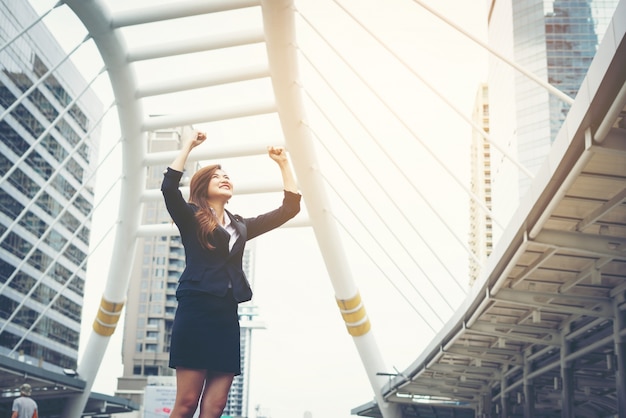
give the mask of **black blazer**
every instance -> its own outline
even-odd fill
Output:
[[[234,227],[239,232],[239,237],[229,252],[230,235],[223,227],[218,226],[209,241],[215,248],[210,250],[202,246],[197,238],[196,232],[198,228],[195,213],[198,207],[185,201],[179,189],[179,183],[183,173],[179,171],[167,168],[161,187],[167,209],[174,222],[178,227],[185,250],[186,266],[179,279],[178,290],[193,290],[205,292],[223,297],[231,286],[235,299],[240,303],[251,299],[253,292],[242,268],[242,259],[246,241],[280,226],[293,217],[299,212],[301,195],[285,191],[282,204],[279,208],[253,218],[243,218],[226,211]]]

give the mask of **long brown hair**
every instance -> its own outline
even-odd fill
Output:
[[[189,202],[200,208],[196,211],[195,216],[199,227],[197,233],[197,237],[203,247],[213,250],[215,247],[209,243],[209,237],[213,237],[213,231],[217,228],[218,222],[216,217],[211,209],[208,200],[209,199],[208,190],[209,182],[216,171],[221,169],[221,165],[217,164],[204,167],[198,170],[192,177],[190,183],[190,193]]]

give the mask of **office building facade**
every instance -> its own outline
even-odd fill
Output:
[[[0,3],[0,107],[0,355],[18,359],[55,372],[76,368],[94,196],[93,185],[99,138],[98,121],[102,114],[102,104],[75,67],[68,61],[63,63],[65,54],[45,26],[39,23],[20,36],[21,31],[39,18],[28,2],[9,0]]]
[[[491,0],[488,9],[488,33],[490,46],[546,82],[574,98],[601,41],[618,2],[614,0]],[[535,175],[545,160],[569,109],[568,104],[550,94],[547,90],[496,57],[491,56],[489,66],[489,95],[491,127],[490,132],[492,138],[515,159]],[[510,159],[493,149],[491,161],[492,167],[492,190],[494,214],[501,223],[506,224],[514,212],[532,182],[532,177],[520,171]]]
[[[471,151],[470,149],[471,191],[477,200],[471,199],[469,205],[470,215],[469,238],[469,248],[473,256],[469,261],[469,282],[471,286],[480,274],[482,267],[491,253],[493,245],[493,219],[487,211],[492,209],[491,194],[491,145],[480,132],[474,130],[472,134]],[[472,114],[472,119],[485,133],[489,134],[489,107],[488,88],[487,84],[482,84],[478,89]]]

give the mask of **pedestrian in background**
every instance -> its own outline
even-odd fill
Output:
[[[31,397],[32,389],[30,384],[25,383],[20,386],[20,397],[16,398],[13,402],[12,409],[12,414],[11,418],[38,418],[38,408],[37,404]]]

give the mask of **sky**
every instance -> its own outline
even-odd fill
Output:
[[[447,267],[464,286],[467,256],[442,227],[411,188],[417,187],[445,220],[465,240],[468,197],[446,170],[467,182],[470,128],[428,91],[413,72],[417,73],[469,115],[478,86],[485,78],[486,54],[411,0],[296,1],[299,45],[306,55],[301,62],[302,83],[310,96],[305,97],[309,119],[333,207],[341,223],[343,243],[354,280],[363,298],[386,369],[381,373],[396,373],[410,366],[463,297],[466,290],[453,283],[429,255],[429,247],[449,263]],[[267,328],[254,332],[250,392],[250,416],[263,415],[275,418],[311,417],[349,418],[351,409],[372,400],[373,393],[351,336],[347,333],[334,299],[334,291],[311,227],[280,229],[255,240],[254,301]],[[112,243],[108,233],[119,192],[116,188],[107,194],[113,176],[98,176],[96,202],[103,201],[93,220],[92,241],[103,241],[90,258],[87,277],[81,351],[87,341],[95,311],[103,292]],[[476,36],[483,36],[486,28],[485,3],[456,0],[432,0],[427,3]],[[111,340],[92,390],[113,395],[120,374],[123,320]],[[103,126],[101,157],[113,146],[114,152],[103,162],[102,173],[119,171],[118,132],[113,111]],[[270,161],[228,161],[225,166],[236,182],[256,175],[279,176]],[[64,11],[46,21],[64,46],[73,44],[84,29]],[[181,102],[167,99],[145,101],[146,113],[166,113],[179,109],[194,109],[194,98]],[[181,70],[182,57],[150,71],[142,70],[142,82],[157,81],[163,73]],[[76,56],[76,65],[87,74],[95,74],[101,65],[88,48]],[[239,131],[230,123],[201,125],[219,142],[223,136],[251,134]],[[420,240],[389,201],[420,215],[417,228],[425,239]],[[245,216],[257,213],[245,197],[233,198],[230,209]],[[333,193],[333,187],[348,181],[346,172],[363,182],[367,192],[364,196],[349,186]],[[268,142],[281,135],[271,123],[254,133]],[[112,99],[105,76],[94,85],[107,106]],[[111,0],[111,9],[140,6],[152,2]],[[144,34],[130,30],[125,33],[135,44],[145,43]],[[369,83],[370,91],[342,60],[348,60]],[[49,8],[53,1],[30,0],[39,11]],[[367,235],[357,215],[365,217],[376,238]],[[368,122],[367,129],[352,118],[351,110]],[[215,93],[220,105],[230,103],[219,89]],[[166,38],[176,29],[165,25],[159,36]],[[329,49],[316,30],[331,40],[336,52]],[[247,94],[254,95],[268,85],[254,85]],[[381,138],[387,157],[370,137]],[[417,269],[406,249],[420,257]],[[228,27],[230,22],[212,21],[212,27]],[[408,177],[398,176],[394,162],[400,165]],[[333,95],[335,89],[346,102],[350,110]],[[437,157],[447,162],[445,171],[435,161]],[[402,254],[391,260],[384,251]],[[219,55],[210,59],[229,60],[227,55]],[[333,124],[329,123],[326,115],[336,115]],[[377,220],[377,209],[381,210],[384,220]],[[401,65],[389,50],[401,57]],[[443,291],[445,300],[432,289]],[[373,249],[368,254],[360,245]],[[348,144],[358,144],[355,151]],[[355,17],[366,29],[355,23]]]

